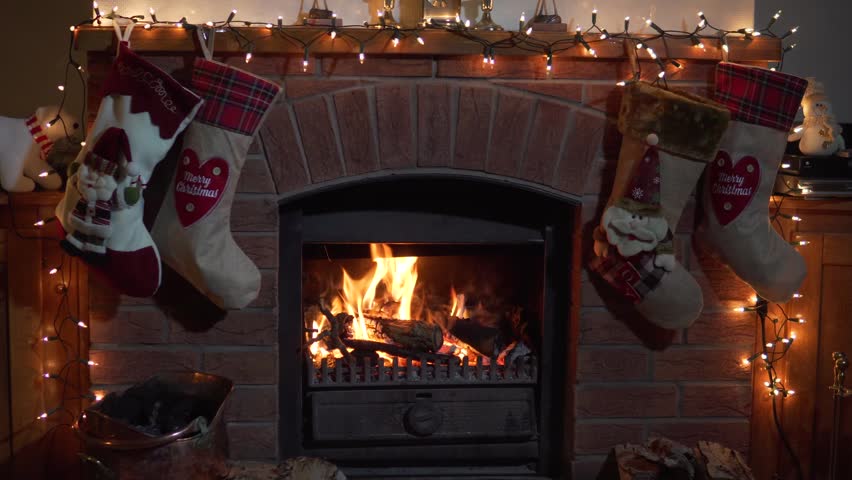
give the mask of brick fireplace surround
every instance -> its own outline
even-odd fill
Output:
[[[278,456],[278,377],[276,336],[278,291],[289,286],[278,284],[279,200],[361,178],[405,172],[446,173],[502,179],[576,201],[583,221],[576,242],[582,256],[575,263],[575,292],[564,293],[580,299],[571,320],[573,388],[573,452],[574,478],[592,478],[611,446],[623,442],[640,442],[656,433],[690,443],[701,439],[716,440],[747,453],[750,443],[751,371],[739,362],[753,349],[755,326],[750,316],[731,311],[753,292],[723,267],[701,254],[693,243],[694,201],[686,210],[675,234],[679,258],[704,288],[704,313],[689,330],[662,332],[634,316],[618,315],[608,308],[584,269],[590,251],[589,234],[608,196],[621,138],[613,122],[620,99],[616,81],[629,77],[629,65],[624,59],[600,60],[555,57],[553,78],[545,78],[542,57],[500,57],[493,68],[483,66],[480,56],[388,57],[370,56],[362,66],[353,55],[313,58],[309,73],[302,73],[300,56],[257,56],[248,66],[237,55],[222,60],[282,82],[283,92],[256,140],[241,176],[231,224],[236,240],[262,271],[263,285],[259,298],[243,311],[231,311],[215,325],[198,327],[198,320],[163,305],[161,299],[133,299],[117,295],[104,285],[91,284],[91,358],[101,365],[91,371],[92,389],[110,391],[166,369],[187,368],[228,376],[237,384],[226,414],[232,458],[274,462]],[[692,60],[672,76],[671,86],[702,94],[708,93],[716,62]],[[90,92],[97,92],[111,61],[109,54],[89,52]],[[192,54],[177,56],[149,55],[150,60],[180,77],[192,63]],[[643,65],[649,77],[657,73],[653,64]],[[90,113],[96,110],[98,97],[90,96]]]

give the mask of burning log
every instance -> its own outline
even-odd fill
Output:
[[[341,341],[348,347],[363,352],[370,351],[383,352],[393,356],[405,358],[429,360],[449,360],[456,357],[446,355],[410,350],[397,345],[366,340],[348,339]]]
[[[449,333],[463,342],[469,345],[479,353],[490,358],[494,358],[502,351],[505,346],[500,329],[482,324],[474,319],[468,318],[449,317]]]
[[[405,320],[389,318],[368,313],[363,316],[369,321],[370,326],[380,338],[387,343],[394,344],[415,352],[437,352],[443,344],[443,333],[439,326],[425,321],[417,320]]]

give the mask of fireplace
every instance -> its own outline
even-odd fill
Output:
[[[280,290],[280,455],[316,455],[339,463],[350,476],[415,475],[427,472],[454,475],[522,474],[555,476],[562,473],[564,421],[572,417],[566,394],[571,296],[571,263],[575,205],[565,198],[547,196],[508,182],[495,182],[479,178],[391,175],[291,199],[281,205],[280,284],[298,286]]]

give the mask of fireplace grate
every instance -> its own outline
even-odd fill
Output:
[[[363,386],[441,385],[502,384],[536,384],[538,376],[538,361],[534,354],[517,358],[505,364],[500,364],[478,356],[472,362],[470,357],[453,357],[449,360],[434,361],[425,359],[410,361],[401,366],[396,356],[390,364],[373,365],[369,357],[365,357],[362,363],[351,366],[340,360],[330,366],[328,358],[322,358],[318,368],[310,357],[306,358],[308,385],[312,388],[323,388],[349,386]]]

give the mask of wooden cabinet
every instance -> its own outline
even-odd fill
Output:
[[[78,320],[88,325],[88,273],[83,263],[65,255],[55,237],[56,225],[50,223],[40,228],[33,225],[36,221],[53,217],[53,211],[62,194],[54,191],[22,194],[0,194],[0,229],[4,234],[4,276],[2,282],[3,311],[0,315],[0,445],[0,478],[74,478],[79,461],[74,454],[80,443],[69,428],[77,414],[88,402],[88,330],[77,325]],[[37,419],[44,411],[51,413],[46,419]]]
[[[787,387],[796,391],[795,396],[776,400],[775,413],[789,444],[799,459],[805,479],[828,479],[830,441],[835,425],[832,390],[834,361],[831,353],[841,351],[852,356],[852,200],[800,200],[787,198],[782,204],[782,214],[799,217],[801,221],[795,222],[789,218],[779,217],[776,227],[789,241],[807,241],[807,245],[797,247],[806,262],[808,274],[799,292],[802,296],[782,306],[788,315],[804,317],[807,323],[790,325],[797,337],[785,358],[776,364],[779,376]],[[764,383],[767,375],[756,367],[754,378],[751,460],[757,478],[772,478],[777,472],[782,479],[796,479],[793,462],[775,425],[771,398]],[[836,479],[852,479],[852,397],[840,401],[840,412],[837,422],[840,448]],[[846,385],[852,387],[852,380]]]

